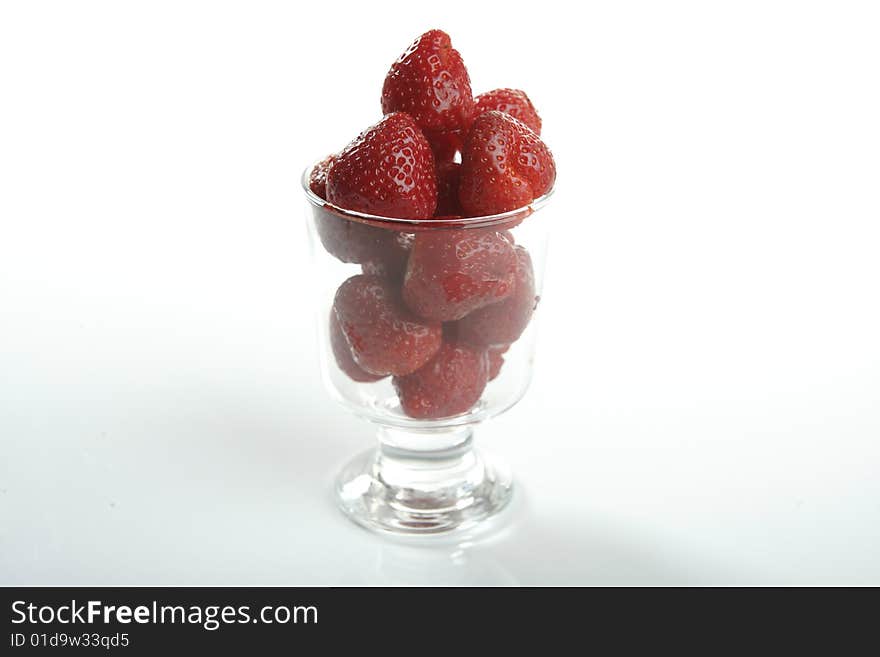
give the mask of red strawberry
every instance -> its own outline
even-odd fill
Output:
[[[443,31],[434,29],[424,34],[415,40],[391,67],[385,79],[382,94],[382,109],[384,113],[403,112],[410,114],[424,131],[431,133],[467,129],[473,117],[474,105],[469,76],[459,52],[452,48],[450,36]]]
[[[342,331],[335,312],[331,310],[330,314],[329,327],[330,345],[338,367],[353,380],[357,382],[374,382],[385,377],[372,374],[362,369],[355,361],[353,357],[349,346]]]
[[[487,352],[489,367],[489,382],[497,378],[504,363],[504,354],[509,350],[509,345],[502,345],[504,346],[490,347]]]
[[[531,258],[524,247],[516,246],[517,263],[516,276],[513,293],[504,301],[477,309],[459,321],[457,325],[457,334],[460,339],[469,343],[482,346],[505,345],[515,342],[522,334],[530,320],[536,305],[535,282]]]
[[[524,91],[504,88],[490,91],[475,97],[476,115],[493,110],[500,111],[518,119],[532,129],[536,134],[540,134],[542,122],[532,103]]]
[[[397,232],[379,228],[341,217],[323,208],[315,208],[314,213],[317,232],[321,243],[328,252],[343,262],[359,264],[375,260],[387,251],[389,241],[393,239]]]
[[[338,155],[327,176],[327,200],[342,208],[380,216],[416,219],[431,218],[436,206],[436,181],[433,154],[426,139],[412,117],[403,113],[395,113],[384,117],[381,121],[363,132]]]
[[[459,198],[467,216],[478,216],[496,214],[522,207],[549,191],[555,181],[555,164],[551,152],[535,133],[521,122],[506,114],[492,110],[484,113],[477,117],[466,141],[463,152]]]
[[[312,192],[322,199],[326,201],[326,186],[327,174],[334,163],[336,158],[336,154],[331,154],[315,166],[312,170],[309,177],[309,187]]]
[[[440,323],[426,321],[414,316],[401,302],[399,294],[389,282],[380,277],[368,275],[356,275],[346,280],[337,291],[333,307],[355,362],[363,369],[375,375],[402,375],[411,373],[429,361],[440,347],[442,332]]]
[[[434,320],[446,321],[457,320],[480,307],[506,299],[513,291],[516,267],[516,257],[513,245],[507,236],[492,229],[457,229],[423,232],[416,235],[408,263],[403,288],[403,297],[407,305],[419,316]]]
[[[460,131],[448,131],[444,132],[426,132],[425,135],[431,145],[435,158],[435,162],[437,166],[453,162],[461,151],[464,140],[464,134]]]
[[[406,376],[395,376],[392,380],[404,412],[411,417],[419,419],[433,419],[452,416],[467,412],[478,402],[488,380],[489,364],[486,351],[462,344],[444,342],[437,354],[423,367]]]
[[[434,216],[441,217],[457,216],[462,214],[458,198],[458,194],[460,175],[460,164],[453,162],[446,163],[437,165],[437,179],[438,197],[437,208]]]
[[[384,244],[369,260],[362,264],[362,273],[380,276],[392,281],[401,282],[405,273],[407,262],[415,234],[393,231],[385,231],[390,234],[390,238]]]

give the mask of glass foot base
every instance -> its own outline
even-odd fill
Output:
[[[345,514],[360,525],[376,531],[410,535],[439,534],[472,528],[501,511],[509,503],[512,492],[512,480],[506,469],[488,460],[485,455],[473,449],[469,435],[463,442],[449,449],[426,451],[416,451],[383,444],[379,448],[360,455],[345,466],[336,481],[337,501]]]

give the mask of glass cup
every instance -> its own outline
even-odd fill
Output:
[[[416,220],[372,216],[342,209],[326,202],[309,190],[309,166],[302,178],[313,263],[319,359],[326,388],[340,404],[377,427],[378,445],[348,462],[336,478],[336,498],[342,510],[354,521],[370,529],[398,534],[431,534],[471,528],[502,510],[511,499],[512,481],[509,472],[474,446],[474,427],[512,407],[524,395],[531,380],[550,218],[547,208],[553,190],[528,206],[494,216]]]

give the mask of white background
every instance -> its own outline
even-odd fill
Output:
[[[880,24],[874,2],[349,3],[177,2],[4,2],[0,7],[0,584],[400,584],[880,584],[880,189]],[[511,463],[521,487],[508,526],[491,541],[426,547],[389,543],[348,524],[332,507],[329,484],[340,463],[370,444],[370,429],[335,406],[320,387],[308,301],[309,268],[298,174],[306,164],[340,147],[380,116],[379,93],[387,67],[415,36],[433,26],[448,30],[469,66],[475,92],[501,86],[524,87],[537,105],[559,168],[555,232],[548,266],[537,371],[531,392],[514,410],[479,430],[481,443]]]

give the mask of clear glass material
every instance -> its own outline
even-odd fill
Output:
[[[422,220],[384,218],[343,210],[323,201],[308,188],[309,167],[302,176],[312,254],[319,355],[324,383],[331,395],[354,414],[376,425],[378,445],[350,461],[337,476],[336,493],[339,506],[351,519],[368,528],[398,534],[429,534],[471,529],[507,506],[513,491],[510,473],[474,445],[474,427],[514,406],[525,393],[531,380],[551,212],[546,209],[553,191],[525,207],[496,216]],[[462,322],[433,317],[431,322],[444,344],[463,345],[470,353],[484,354],[486,368],[478,384],[486,386],[462,403],[430,405],[435,397],[460,399],[456,377],[442,379],[447,388],[428,390],[428,412],[411,400],[404,405],[400,386],[412,385],[413,376],[388,374],[379,364],[361,357],[359,337],[341,329],[339,287],[354,277],[384,280],[402,308],[418,320],[411,298],[400,291],[416,275],[406,271],[415,245],[429,242],[456,245],[447,252],[460,255],[463,245],[502,243],[504,249],[515,249],[517,274],[511,280],[515,292],[520,291],[518,306],[511,306],[513,294],[488,303],[466,315],[500,304],[482,319],[481,330],[462,328]],[[376,258],[372,244],[394,244],[393,255]],[[372,308],[351,308],[351,301],[344,309],[361,317],[370,315]],[[433,307],[416,304],[420,312],[433,313]],[[414,357],[406,348],[400,350],[403,359]]]

